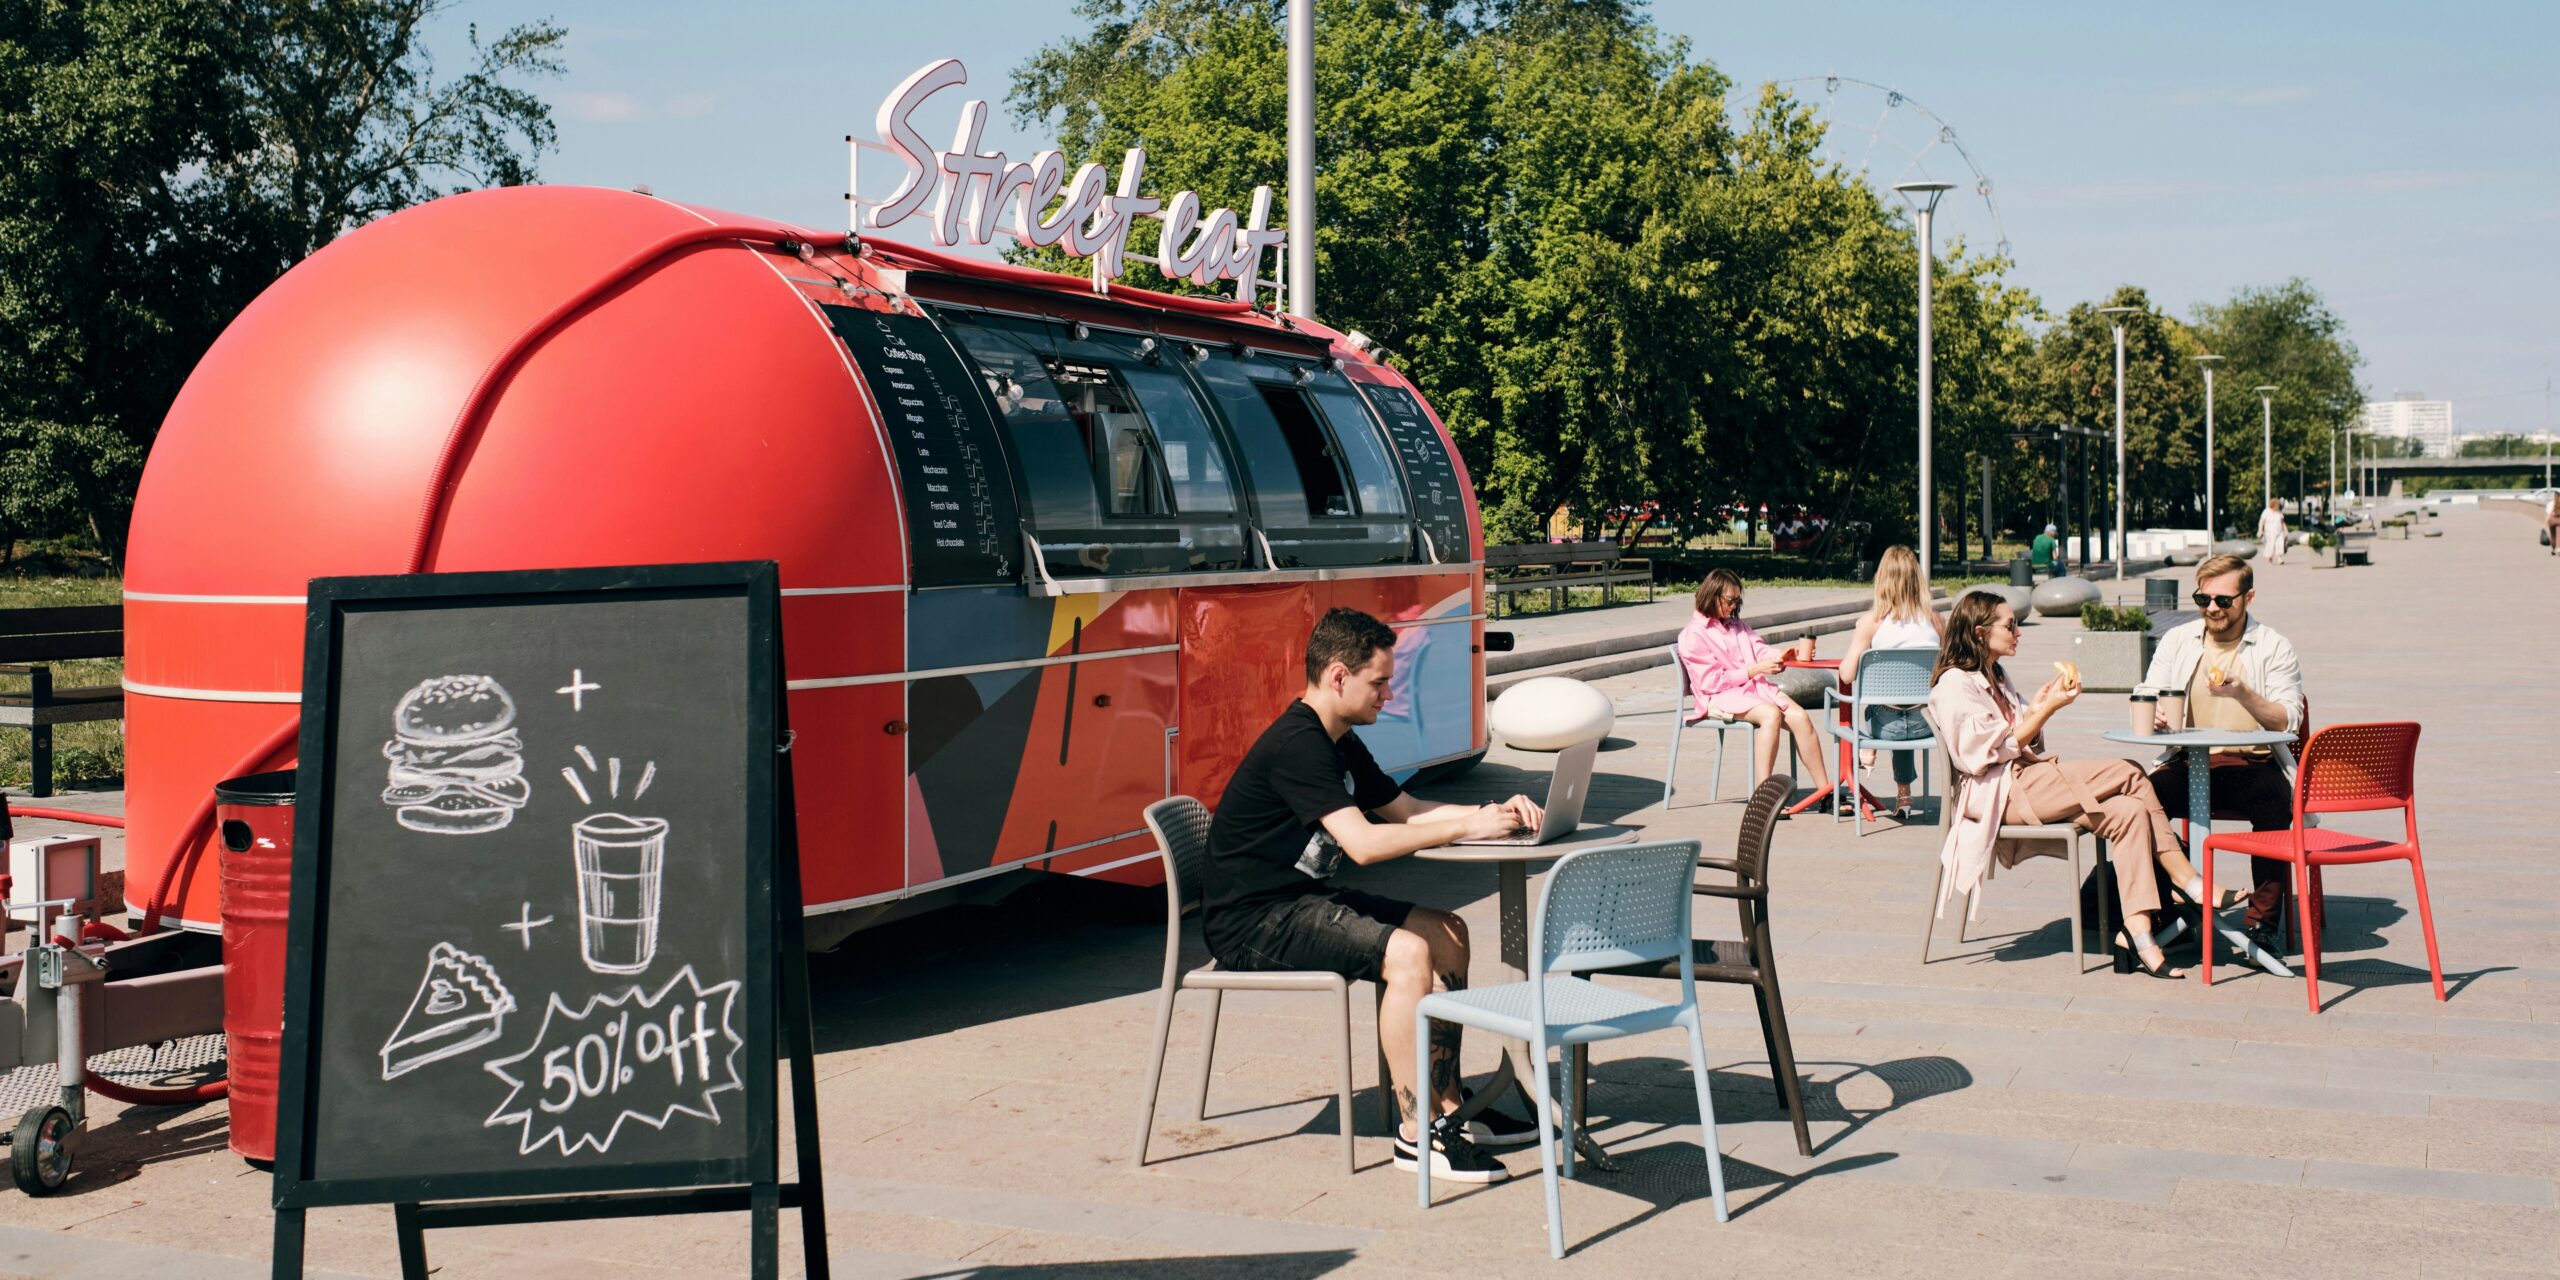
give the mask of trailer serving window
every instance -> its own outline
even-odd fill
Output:
[[[1376,423],[1347,381],[1313,363],[1247,349],[1195,348],[1187,369],[1211,394],[1239,446],[1261,526],[1278,568],[1410,563],[1416,559],[1404,483]]]
[[[976,367],[1002,419],[1026,489],[1026,532],[1036,541],[1044,570],[1054,578],[1131,575],[1243,568],[1248,544],[1224,444],[1186,383],[1146,360],[1135,337],[1091,331],[1046,320],[938,306],[937,315]]]

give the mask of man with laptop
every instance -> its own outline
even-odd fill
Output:
[[[1327,883],[1345,860],[1364,867],[1462,840],[1502,839],[1541,831],[1545,814],[1524,795],[1482,807],[1436,803],[1410,797],[1379,768],[1352,728],[1377,722],[1394,674],[1394,631],[1356,610],[1336,608],[1319,620],[1307,643],[1304,690],[1248,750],[1215,810],[1204,873],[1203,929],[1212,955],[1229,970],[1323,970],[1382,984],[1379,1035],[1403,1122],[1394,1162],[1407,1171],[1429,1157],[1434,1177],[1481,1183],[1501,1181],[1508,1171],[1480,1148],[1524,1145],[1535,1138],[1535,1125],[1486,1108],[1468,1124],[1457,1123],[1460,1026],[1438,1022],[1432,1031],[1429,1086],[1412,1079],[1414,1010],[1425,993],[1465,987],[1470,957],[1467,929],[1451,914]]]

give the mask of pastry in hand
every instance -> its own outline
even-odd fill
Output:
[[[2063,687],[2076,690],[2081,686],[2080,672],[2075,662],[2057,661],[2053,665],[2057,673],[2059,682]]]
[[[2219,685],[2225,682],[2226,676],[2224,670],[2218,667],[2208,667],[2207,674],[2209,684]]]

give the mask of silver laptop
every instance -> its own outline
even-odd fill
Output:
[[[1518,832],[1510,836],[1458,840],[1457,844],[1475,846],[1536,846],[1554,842],[1572,833],[1578,826],[1594,767],[1600,740],[1595,739],[1560,752],[1543,805],[1543,820],[1538,830]]]

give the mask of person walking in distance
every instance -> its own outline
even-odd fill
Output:
[[[1525,795],[1478,807],[1414,799],[1380,769],[1353,729],[1376,722],[1394,676],[1396,635],[1386,624],[1356,610],[1336,608],[1319,620],[1305,646],[1305,688],[1249,748],[1215,809],[1204,872],[1203,934],[1216,961],[1230,970],[1325,970],[1383,986],[1378,1032],[1402,1118],[1393,1161],[1407,1171],[1428,1157],[1434,1177],[1474,1183],[1500,1182],[1508,1173],[1483,1147],[1525,1145],[1537,1126],[1488,1108],[1463,1125],[1454,1116],[1465,1100],[1457,1079],[1461,1026],[1450,1021],[1433,1024],[1429,1082],[1413,1080],[1415,1007],[1426,993],[1465,988],[1471,955],[1468,928],[1452,914],[1329,883],[1346,865],[1366,867],[1466,838],[1498,837],[1539,826],[1542,810]]]
[[[2270,498],[2259,520],[2258,535],[2261,545],[2261,556],[2270,564],[2281,564],[2288,534],[2279,499]]]

